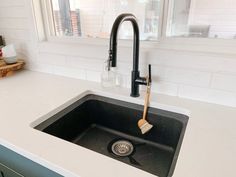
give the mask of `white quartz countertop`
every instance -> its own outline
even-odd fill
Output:
[[[77,100],[87,93],[93,93],[135,103],[143,104],[143,95],[139,98],[130,98],[130,89],[118,88],[110,90],[105,90],[100,87],[100,84],[96,83],[42,73],[27,71],[22,71],[13,76],[5,78],[0,80],[0,144],[64,176],[75,177],[152,177],[153,175],[110,158],[71,143],[36,130],[33,127],[69,105]],[[173,177],[235,177],[236,157],[236,108],[222,106],[157,94],[152,94],[151,99],[151,106],[181,113],[189,115],[189,121]]]

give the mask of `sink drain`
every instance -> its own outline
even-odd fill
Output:
[[[112,153],[120,157],[124,157],[129,156],[133,153],[134,149],[134,147],[132,143],[126,140],[118,140],[112,143],[114,144],[111,145],[111,149]]]

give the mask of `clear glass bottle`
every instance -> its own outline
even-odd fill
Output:
[[[116,85],[116,74],[113,68],[111,67],[110,66],[109,60],[108,60],[106,61],[105,62],[103,68],[103,70],[101,76],[101,83],[102,87],[107,88],[114,88]]]

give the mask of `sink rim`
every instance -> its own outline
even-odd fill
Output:
[[[108,99],[107,103],[111,103],[113,99],[114,100],[118,102],[115,104],[125,106],[122,104],[120,104],[121,102],[125,104],[131,104],[141,106],[143,107],[143,104],[140,104],[126,101],[114,98],[104,96],[91,93],[87,93],[81,97],[76,101],[64,108],[59,111],[58,111],[51,116],[44,120],[43,120],[32,127],[34,129],[36,129],[36,126],[38,130],[45,128],[45,125],[43,124],[47,124],[49,125],[55,122],[68,113],[73,110],[80,105],[80,104],[89,100],[97,100],[102,101],[103,97],[104,99]],[[167,116],[164,114],[168,113],[172,114],[179,115],[178,117],[171,117],[171,119],[174,119],[184,125],[184,127],[187,127],[188,119],[189,121],[189,116],[185,114],[175,112],[161,109],[160,108],[152,107],[150,104],[148,112],[153,114],[157,114],[163,116],[163,117]],[[179,116],[185,117],[184,118],[179,118]],[[91,98],[91,97],[95,97],[96,99]],[[54,119],[53,118],[53,117],[58,117]]]
[[[95,95],[103,97],[105,97],[117,100],[135,104],[142,105],[144,104],[144,98],[140,97],[139,98],[135,98],[128,96],[123,95],[125,94],[111,93],[107,91],[91,90],[87,90],[85,91],[73,98],[69,100],[50,111],[46,114],[42,116],[41,116],[29,124],[29,126],[33,129],[40,124],[66,108],[75,103],[84,97],[88,95]],[[157,101],[153,101],[151,100],[149,105],[151,106],[148,106],[155,109],[159,109],[165,111],[181,114],[188,117],[188,121],[191,117],[191,111],[188,109],[182,107],[165,104],[159,103]]]

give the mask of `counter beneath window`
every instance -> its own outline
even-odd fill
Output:
[[[140,98],[131,98],[129,89],[120,88],[110,89],[102,89],[98,83],[80,80],[47,74],[28,71],[24,71],[12,76],[0,80],[0,144],[42,165],[64,176],[76,177],[90,177],[94,176],[101,177],[149,177],[154,176],[150,174],[110,158],[63,140],[49,135],[34,129],[33,127],[48,118],[77,100],[87,93],[93,93],[113,98],[140,104],[143,104],[143,92]],[[218,105],[189,100],[170,96],[156,94],[152,93],[150,106],[189,115],[189,121],[173,177],[234,177],[235,173],[234,169],[236,162],[236,108],[227,107]]]

